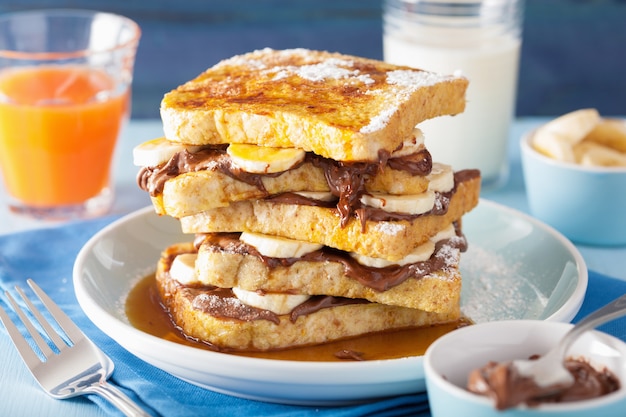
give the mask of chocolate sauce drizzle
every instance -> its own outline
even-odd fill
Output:
[[[295,169],[305,163],[309,163],[316,167],[323,169],[328,186],[331,192],[337,199],[335,205],[341,217],[341,226],[345,226],[359,204],[359,200],[364,192],[367,179],[382,171],[387,165],[392,169],[405,171],[415,175],[424,176],[430,174],[432,167],[432,158],[428,150],[424,149],[415,154],[397,158],[389,158],[390,154],[385,151],[379,151],[379,162],[345,162],[332,160],[309,152],[301,163],[291,168]],[[266,197],[270,197],[263,184],[263,177],[279,177],[283,173],[265,174],[257,174],[245,172],[234,165],[226,152],[227,145],[218,145],[205,148],[191,154],[186,150],[176,153],[164,164],[154,167],[142,167],[138,173],[137,180],[139,187],[154,197],[162,193],[166,181],[186,172],[195,172],[203,170],[216,170],[235,179],[242,181],[255,187]]]
[[[263,262],[268,268],[288,267],[300,261],[317,262],[334,262],[342,264],[346,276],[356,280],[361,284],[377,291],[385,291],[398,285],[410,278],[418,279],[444,269],[454,260],[452,250],[463,252],[467,250],[467,242],[458,225],[455,221],[456,237],[437,242],[433,253],[429,260],[403,265],[392,265],[382,268],[371,267],[360,264],[345,252],[328,247],[309,253],[297,258],[281,258],[267,257],[261,254],[252,246],[238,240],[238,234],[234,233],[208,234],[196,234],[195,247],[200,247],[204,242],[207,250],[255,256]]]

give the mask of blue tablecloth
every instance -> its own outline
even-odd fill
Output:
[[[370,416],[430,416],[426,393],[397,397],[366,404],[328,408],[281,405],[241,399],[198,388],[145,363],[126,351],[92,324],[79,307],[73,291],[72,278],[73,262],[82,245],[96,232],[116,217],[106,218],[66,225],[61,227],[17,233],[0,237],[0,284],[3,290],[12,291],[15,284],[25,287],[26,278],[32,278],[67,312],[92,340],[114,360],[117,367],[111,379],[134,399],[156,416],[193,416],[200,415],[223,416]],[[588,291],[576,320],[620,295],[626,292],[626,281],[615,279],[590,271]],[[626,341],[626,319],[621,319],[602,326],[603,330]],[[117,413],[111,406],[98,398],[91,398],[113,416]],[[2,326],[0,338],[9,338]],[[0,305],[10,311],[3,297]],[[79,402],[85,399],[70,400]]]

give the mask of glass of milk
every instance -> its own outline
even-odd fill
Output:
[[[384,0],[383,5],[384,34],[383,38],[384,58],[388,62],[447,74],[460,73],[469,79],[466,108],[463,113],[455,116],[443,116],[423,122],[419,126],[424,133],[427,147],[431,153],[434,161],[450,164],[456,169],[477,168],[481,170],[483,189],[495,188],[506,181],[508,174],[507,147],[510,123],[514,115],[522,31],[523,0]]]

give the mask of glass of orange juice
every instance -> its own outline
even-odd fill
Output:
[[[137,23],[125,17],[97,11],[57,9],[19,12],[0,15],[0,167],[11,211],[49,220],[95,217],[108,212],[114,200],[111,168],[116,142],[130,112],[130,92],[135,56],[141,32]]]

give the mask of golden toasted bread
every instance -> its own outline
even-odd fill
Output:
[[[206,239],[199,249],[195,266],[197,279],[204,284],[226,288],[238,287],[250,291],[259,291],[271,293],[292,293],[312,295],[322,294],[350,298],[357,298],[383,304],[400,306],[441,313],[455,310],[460,301],[461,278],[458,268],[461,251],[456,245],[461,242],[443,242],[428,260],[402,266],[397,265],[380,268],[364,267],[346,253],[335,251],[320,251],[309,257],[284,263],[278,258],[273,265],[252,250],[246,250],[246,244],[220,236],[219,239]]]
[[[308,314],[300,315],[294,320],[290,314],[275,315],[258,312],[251,314],[250,308],[231,295],[222,295],[211,292],[207,286],[186,286],[173,279],[168,272],[173,257],[178,253],[190,251],[189,244],[172,245],[164,251],[158,265],[156,275],[157,287],[162,301],[176,325],[188,336],[212,345],[219,350],[237,350],[258,351],[279,349],[318,344],[374,332],[405,328],[425,326],[456,321],[460,316],[460,307],[454,305],[451,310],[439,313],[427,312],[416,309],[371,303],[341,304],[317,310]],[[228,304],[228,313],[220,315],[215,312],[215,305]]]
[[[478,204],[480,189],[480,177],[477,173],[457,182],[455,191],[450,198],[448,208],[445,214],[437,215],[432,214],[424,215],[408,220],[395,220],[383,221],[367,220],[363,221],[354,216],[350,218],[346,225],[342,227],[342,220],[336,209],[319,206],[311,206],[295,204],[285,204],[268,200],[247,200],[231,204],[227,207],[212,209],[180,219],[183,233],[239,232],[244,231],[254,232],[321,244],[348,252],[355,252],[363,255],[396,261],[405,257],[417,247],[459,218]]]
[[[339,161],[378,161],[381,151],[394,152],[419,122],[436,116],[461,113],[465,106],[465,92],[469,81],[465,77],[447,76],[364,58],[325,52],[301,49],[281,50],[264,49],[224,60],[192,80],[165,95],[161,103],[161,115],[165,136],[170,140],[191,144],[247,143],[276,147],[294,147]]]

